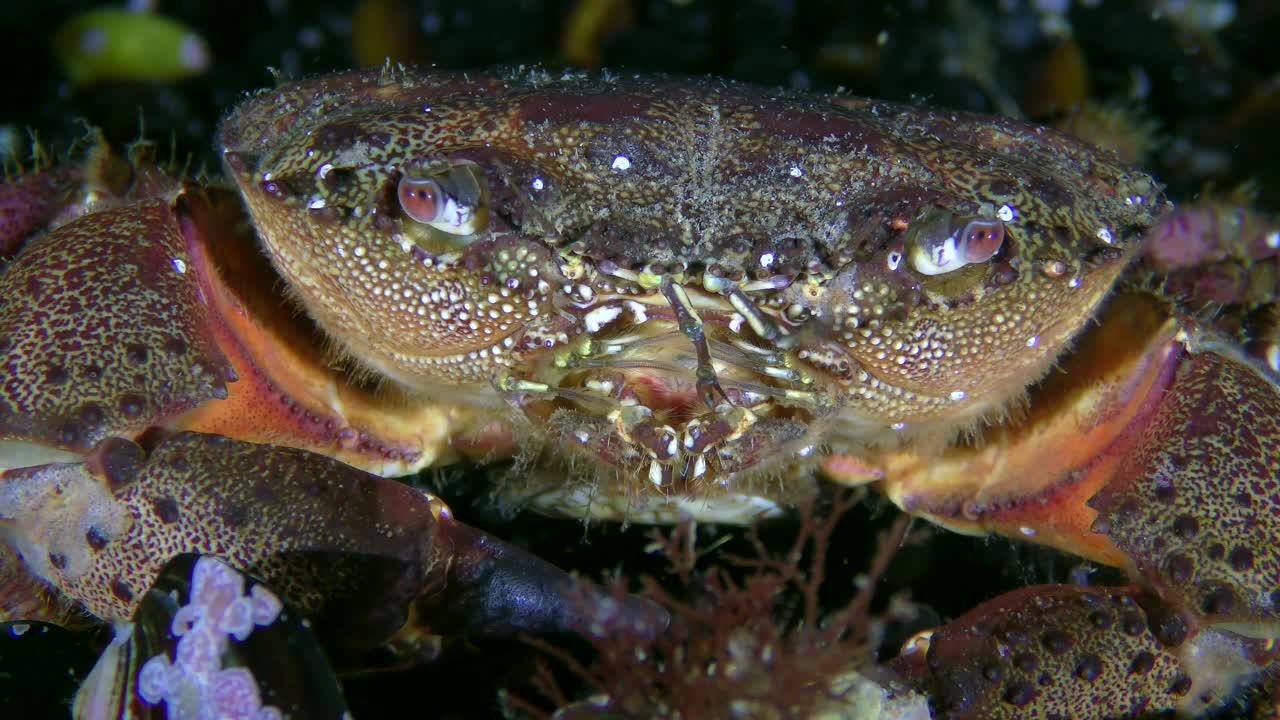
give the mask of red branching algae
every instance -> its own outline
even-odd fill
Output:
[[[841,517],[859,501],[854,492],[837,496],[828,512],[819,514],[811,500],[800,506],[801,527],[793,542],[784,551],[769,550],[754,526],[746,535],[753,552],[748,556],[724,556],[719,564],[700,570],[696,566],[709,552],[695,549],[693,523],[684,522],[668,535],[655,531],[655,545],[670,559],[678,590],[668,590],[652,577],[642,577],[640,593],[669,608],[673,621],[667,633],[648,639],[616,633],[591,639],[595,657],[587,664],[559,646],[532,640],[589,686],[590,699],[578,702],[567,696],[549,664],[541,664],[534,686],[560,710],[551,715],[522,699],[507,697],[509,710],[540,718],[707,718],[712,717],[807,718],[825,710],[848,707],[867,686],[858,673],[872,669],[876,619],[869,613],[874,586],[906,534],[910,518],[901,515],[882,535],[864,581],[845,606],[830,612],[821,597],[833,531]]]

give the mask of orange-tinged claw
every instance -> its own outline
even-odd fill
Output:
[[[442,403],[416,401],[399,393],[393,385],[366,389],[324,362],[326,354],[314,328],[298,323],[298,310],[273,292],[281,281],[266,266],[251,230],[244,225],[240,203],[233,195],[207,192],[187,197],[182,220],[193,263],[193,269],[209,307],[210,330],[240,379],[223,402],[207,403],[172,421],[172,428],[232,436],[244,440],[313,450],[381,475],[405,475],[442,461],[459,412]]]
[[[296,309],[272,293],[279,281],[266,268],[234,195],[211,190],[185,192],[172,200],[153,200],[85,215],[40,238],[0,276],[0,469],[75,459],[109,435],[136,439],[150,427],[200,431],[317,451],[380,474],[407,474],[444,459],[450,434],[467,426],[459,413],[444,403],[414,401],[390,387],[363,387],[327,365],[314,329],[298,323]]]
[[[1028,587],[999,596],[938,629],[891,663],[890,670],[930,697],[937,718],[999,720],[1003,718],[1070,718],[1081,720],[1126,717],[1170,711],[1193,714],[1232,696],[1238,684],[1254,677],[1261,668],[1274,661],[1275,650],[1264,643],[1213,628],[1196,631],[1133,587],[1109,588],[1056,585]]]
[[[225,395],[231,368],[207,331],[204,307],[188,274],[191,261],[168,202],[144,201],[131,206],[101,211],[77,219],[38,239],[0,275],[0,468],[28,462],[19,442],[83,453],[109,435],[132,436],[163,418]]]
[[[1056,547],[1111,565],[1124,565],[1127,556],[1106,537],[1091,530],[1096,514],[1086,501],[1115,477],[1122,460],[1140,440],[1140,432],[1163,397],[1178,357],[1177,324],[1167,320],[1156,303],[1144,296],[1120,296],[1103,312],[1099,326],[1091,330],[1051,376],[1034,392],[1029,412],[985,433],[980,444],[948,448],[941,457],[906,452],[889,454],[883,461],[885,493],[902,508],[960,532],[981,533],[995,532]]]
[[[952,448],[940,460],[892,453],[883,462],[887,492],[903,507],[959,530],[1021,536],[1127,569],[1143,589],[1030,588],[998,597],[933,633],[926,657],[909,654],[896,662],[946,717],[1109,717],[1174,710],[1191,715],[1235,694],[1236,687],[1275,662],[1280,634],[1280,556],[1274,550],[1280,527],[1280,388],[1261,366],[1188,319],[1170,316],[1158,302],[1145,296],[1120,295],[1057,373],[1035,390],[1029,415],[984,437],[982,446]]]
[[[1190,329],[1184,333],[1186,349],[1170,388],[1131,451],[1121,459],[1113,480],[1089,504],[1099,512],[1093,529],[1105,535],[1131,559],[1130,567],[1168,603],[1201,615],[1205,621],[1256,637],[1280,638],[1280,472],[1280,387],[1252,362]]]

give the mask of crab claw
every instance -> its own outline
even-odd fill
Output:
[[[0,468],[74,460],[111,435],[135,440],[156,427],[204,432],[311,450],[384,475],[408,474],[443,458],[455,415],[438,404],[407,403],[393,391],[373,391],[330,367],[310,328],[300,325],[289,305],[262,292],[278,283],[265,269],[237,198],[221,191],[182,189],[161,197],[92,212],[35,237],[0,275]],[[15,185],[0,188],[0,215],[25,197]],[[0,227],[0,236],[25,237],[31,223],[24,219],[18,228]]]
[[[207,308],[186,271],[192,263],[168,202],[151,201],[89,214],[40,237],[0,275],[0,436],[0,469],[84,455],[108,435],[132,436],[164,418],[228,395],[226,384],[235,375],[210,333]]]
[[[1087,337],[1064,365],[1065,373],[1048,378],[1036,397],[1034,413],[1014,428],[998,428],[983,447],[955,448],[933,463],[907,457],[890,459],[885,468],[887,493],[905,509],[965,532],[996,532],[1049,545],[1130,571],[1136,580],[1148,585],[1166,602],[1255,637],[1280,637],[1280,560],[1275,541],[1280,532],[1280,388],[1266,370],[1188,319],[1170,318],[1144,297],[1121,297],[1108,309],[1102,327]]]
[[[587,632],[602,623],[660,629],[665,616],[662,610],[638,600],[616,603],[598,592],[582,594],[566,574],[455,520],[439,500],[416,489],[305,451],[252,444],[199,433],[181,433],[165,439],[148,453],[130,441],[108,438],[86,462],[49,464],[0,473],[0,532],[31,571],[97,617],[110,621],[128,621],[167,560],[180,552],[214,555],[259,577],[309,618],[338,668],[408,664],[435,650],[422,640],[424,633],[453,630],[450,621],[467,630],[496,634],[520,632]]]
[[[1240,353],[1189,326],[1178,335],[1176,374],[1130,451],[1123,456],[1112,478],[1087,504],[1099,514],[1091,529],[1107,537],[1129,559],[1128,568],[1167,603],[1190,610],[1204,621],[1256,638],[1280,638],[1280,432],[1280,392],[1273,378]]]
[[[937,705],[958,717],[1019,716],[1033,711],[1075,717],[1122,715],[1163,710],[1195,711],[1230,695],[1235,683],[1251,678],[1272,661],[1280,636],[1280,457],[1280,387],[1264,367],[1192,320],[1173,316],[1148,296],[1118,296],[1107,309],[1101,328],[1087,335],[1059,374],[1044,380],[1028,417],[992,433],[986,446],[954,448],[943,458],[927,463],[915,457],[890,457],[883,469],[888,493],[902,506],[962,532],[995,532],[1043,543],[1124,569],[1142,589],[1033,587],[999,597],[933,634],[924,671]],[[1092,702],[1103,710],[1083,711]]]

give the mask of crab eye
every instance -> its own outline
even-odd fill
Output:
[[[969,265],[987,261],[999,251],[1004,239],[1004,228],[1001,220],[984,218],[971,218],[961,225],[955,217],[934,215],[917,221],[911,229],[909,256],[913,268],[919,273],[932,276],[948,273]]]
[[[406,176],[401,179],[398,185],[398,196],[401,208],[406,215],[420,223],[434,223],[439,219],[444,203],[443,192],[438,181],[434,178],[419,178]]]
[[[474,170],[470,166],[458,165],[438,173],[425,176],[404,175],[398,183],[397,194],[401,209],[406,216],[415,221],[453,235],[471,235],[483,229],[488,221],[484,190]]]
[[[973,264],[987,261],[999,251],[1004,239],[1004,226],[1000,220],[978,218],[969,221],[960,232],[961,254],[966,264]]]

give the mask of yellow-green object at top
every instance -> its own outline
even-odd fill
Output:
[[[54,52],[73,85],[82,86],[106,80],[170,81],[200,73],[209,66],[211,58],[206,41],[190,28],[172,19],[145,12],[132,12],[121,9],[104,9],[85,12],[74,17],[61,27],[54,36]]]

